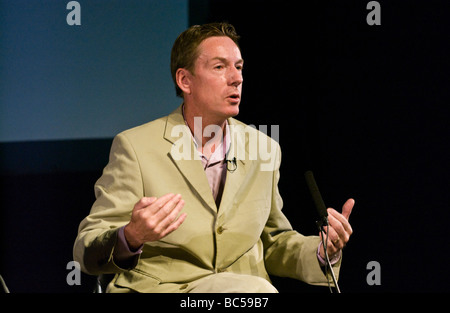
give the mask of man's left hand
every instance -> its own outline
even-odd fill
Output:
[[[348,220],[353,208],[355,201],[354,199],[348,199],[345,203],[342,208],[342,213],[337,212],[337,211],[331,208],[327,208],[328,214],[328,227],[325,227],[325,231],[328,231],[328,236],[325,233],[325,237],[328,237],[327,248],[328,255],[330,259],[337,253],[339,253],[342,249],[348,242],[353,231],[351,226]],[[323,245],[322,245],[319,252],[320,256],[325,260],[325,255]]]

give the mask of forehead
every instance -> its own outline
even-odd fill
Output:
[[[236,62],[242,59],[240,49],[232,39],[226,36],[217,36],[213,37],[210,37],[202,41],[198,48],[199,52],[198,60],[208,61],[215,58],[221,58],[226,59],[230,61]]]

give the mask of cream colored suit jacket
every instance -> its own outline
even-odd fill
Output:
[[[257,130],[234,119],[229,119],[231,145],[227,159],[236,158],[236,170],[228,173],[219,209],[216,205],[201,162],[197,157],[191,134],[184,121],[180,107],[169,115],[121,133],[114,138],[110,154],[109,162],[95,186],[96,200],[89,215],[81,222],[74,247],[74,260],[79,262],[84,272],[95,275],[102,273],[117,273],[109,288],[142,292],[170,292],[179,290],[180,284],[185,284],[214,273],[225,272],[239,273],[258,276],[269,280],[269,274],[299,279],[311,284],[325,285],[327,281],[316,257],[319,240],[319,236],[304,236],[294,231],[282,211],[282,200],[278,190],[279,170],[281,154],[278,143]],[[115,264],[113,257],[118,229],[128,223],[135,203],[144,196],[159,197],[167,193],[180,193],[185,201],[183,212],[187,213],[187,218],[179,228],[160,241],[146,243],[140,256],[127,268],[122,268]],[[272,149],[271,158],[257,151],[268,146]],[[337,274],[341,262],[334,266]]]

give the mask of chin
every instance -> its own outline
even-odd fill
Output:
[[[234,104],[236,105],[229,106],[228,111],[227,109],[227,114],[229,117],[233,117],[238,115],[239,113],[239,104]]]
[[[233,109],[233,113],[232,116],[237,116],[239,113],[239,107],[236,107],[234,111]]]

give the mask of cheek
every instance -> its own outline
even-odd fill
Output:
[[[222,97],[223,85],[223,84],[220,79],[214,78],[208,78],[210,79],[206,79],[202,82],[202,86],[201,91],[204,96],[208,96],[210,97],[217,98]]]

